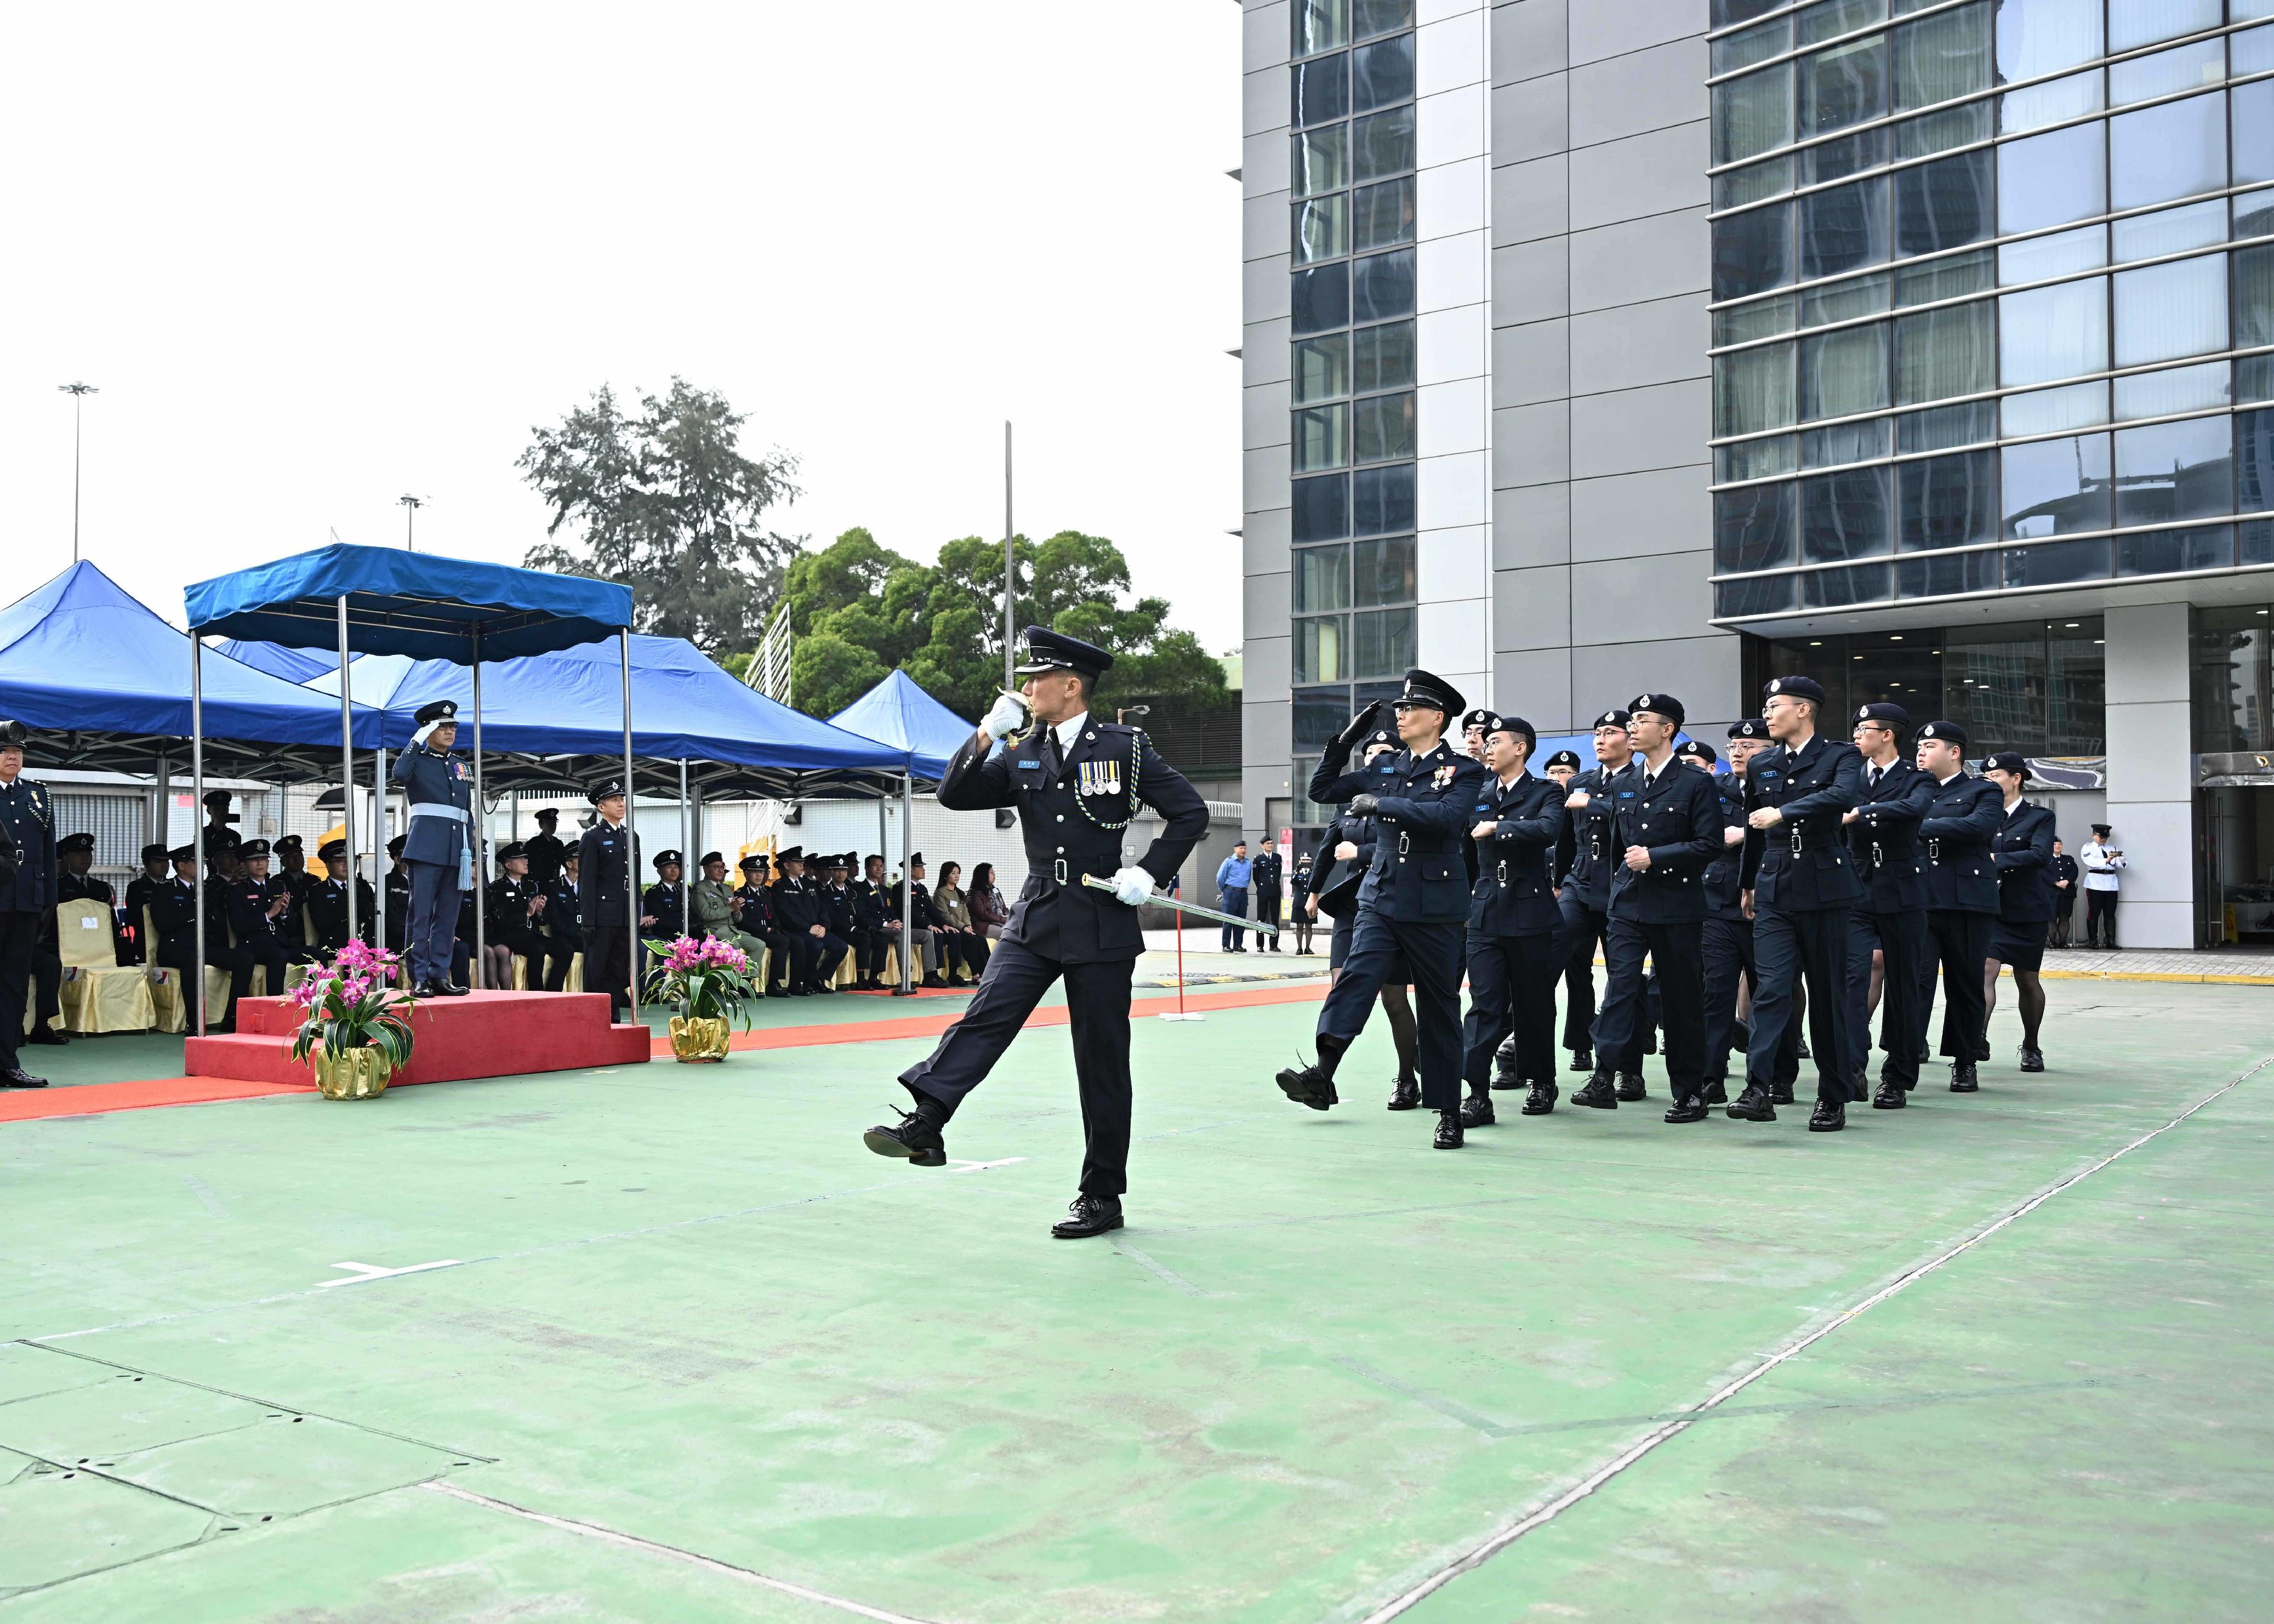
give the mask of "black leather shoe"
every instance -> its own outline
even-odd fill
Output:
[[[1608,1071],[1597,1070],[1585,1085],[1575,1093],[1571,1101],[1574,1105],[1593,1109],[1616,1109],[1618,1100],[1614,1074]]]
[[[1969,1059],[1953,1063],[1949,1091],[1962,1093],[1978,1091],[1976,1063]]]
[[[1276,1083],[1291,1101],[1322,1111],[1339,1101],[1332,1079],[1314,1066],[1282,1069],[1276,1075]]]
[[[1759,1122],[1775,1121],[1775,1112],[1770,1091],[1758,1085],[1749,1082],[1738,1097],[1725,1107],[1725,1114],[1733,1118]]]
[[[1616,1086],[1617,1098],[1623,1101],[1640,1101],[1646,1097],[1646,1086],[1642,1075],[1638,1072],[1620,1074]]]
[[[1051,1233],[1057,1238],[1081,1238],[1096,1236],[1124,1227],[1124,1220],[1119,1199],[1115,1197],[1082,1194],[1077,1197],[1070,1206],[1068,1216],[1053,1226]]]
[[[0,1088],[20,1089],[35,1089],[49,1086],[48,1079],[30,1074],[19,1064],[0,1071]]]
[[[437,983],[436,991],[441,996],[455,997],[467,996],[471,990],[469,987],[447,981]]]
[[[1457,1112],[1460,1124],[1465,1128],[1491,1125],[1496,1122],[1495,1110],[1488,1093],[1480,1094],[1472,1093],[1464,1101]]]
[[[1569,1069],[1577,1072],[1592,1072],[1595,1068],[1592,1049],[1573,1050]]]
[[[1519,1110],[1522,1115],[1549,1115],[1554,1109],[1560,1092],[1554,1081],[1536,1080],[1531,1086],[1525,1100]]]
[[[834,996],[839,989],[833,985],[826,982],[817,982],[811,990],[818,996]]]
[[[1736,1020],[1733,1025],[1733,1034],[1732,1047],[1733,1052],[1748,1052],[1750,1044],[1750,1033],[1749,1023]]]
[[[1807,1041],[1803,1039],[1798,1043],[1798,1058],[1803,1061],[1812,1059],[1812,1053]]]
[[[1433,1139],[1433,1147],[1441,1149],[1459,1148],[1465,1145],[1465,1133],[1460,1113],[1457,1111],[1441,1111]]]
[[[2025,1046],[2021,1051],[2022,1057],[2019,1069],[2024,1073],[2037,1073],[2045,1071],[2044,1060],[2041,1050]]]
[[[1406,1110],[1417,1109],[1421,1102],[1418,1083],[1411,1079],[1400,1078],[1393,1080],[1392,1092],[1385,1108],[1391,1110]]]
[[[1891,1082],[1883,1082],[1871,1101],[1874,1109],[1901,1109],[1907,1108],[1908,1095],[1902,1086]]]
[[[1701,1096],[1702,1102],[1709,1106],[1726,1104],[1728,1099],[1726,1090],[1725,1079],[1721,1078],[1706,1079]]]
[[[937,974],[925,975],[919,984],[923,988],[936,989],[943,989],[948,987],[949,983]]]
[[[1792,1084],[1772,1082],[1769,1091],[1769,1099],[1773,1105],[1793,1105],[1796,1100]]]
[[[945,1165],[944,1139],[938,1129],[916,1113],[901,1111],[895,1107],[901,1119],[897,1124],[875,1126],[864,1132],[863,1142],[871,1151],[881,1155],[907,1159],[913,1166],[933,1167]]]
[[[1934,1056],[1931,1048],[1923,1044],[1916,1056],[1918,1064],[1923,1066],[1932,1064]]]
[[[1808,1132],[1823,1132],[1843,1131],[1845,1124],[1845,1104],[1818,1100],[1815,1106],[1808,1124]]]
[[[42,1022],[24,1037],[23,1042],[41,1046],[65,1046],[71,1041],[67,1034]]]
[[[1687,1098],[1676,1097],[1673,1105],[1664,1115],[1663,1120],[1668,1124],[1684,1124],[1703,1121],[1709,1116],[1703,1097],[1691,1096]]]

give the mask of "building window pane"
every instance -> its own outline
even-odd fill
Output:
[[[1769,290],[1794,281],[1791,244],[1794,206],[1787,201],[1717,221],[1713,228],[1713,297],[1718,301]]]
[[[1983,249],[1901,268],[1898,273],[1897,304],[1905,306],[1922,304],[1987,290],[1995,284],[1993,251]]]
[[[1882,166],[1886,162],[1887,130],[1882,126],[1860,131],[1853,134],[1816,145],[1799,155],[1807,169],[1803,184],[1826,183]]]
[[[1900,560],[1896,566],[1898,594],[1907,599],[1996,590],[2001,583],[2000,556],[1996,551]]]
[[[1294,690],[1292,697],[1292,727],[1294,749],[1316,755],[1348,723],[1354,710],[1347,687]],[[1297,784],[1307,783],[1308,770],[1298,775]]]
[[[1800,412],[1803,422],[1852,415],[1880,409],[1888,404],[1887,324],[1879,323],[1825,334],[1802,341],[1799,357]]]
[[[1897,157],[1906,159],[1920,157],[1988,139],[1992,134],[1992,116],[1995,103],[1988,100],[1963,104],[1907,121],[1897,128]]]
[[[1410,320],[1359,329],[1352,336],[1355,389],[1359,395],[1413,386],[1415,327]]]
[[[2101,109],[2104,105],[2104,71],[2097,68],[2066,78],[2027,86],[1998,97],[1999,132],[2011,135],[2076,118]]]
[[[2000,403],[2003,433],[2011,439],[2107,424],[2110,415],[2109,385],[2104,380],[2004,397]]]
[[[1891,307],[1893,276],[1883,272],[1812,287],[1801,294],[1801,327],[1809,327],[1839,323],[1884,312]]]
[[[1899,110],[1921,108],[1991,87],[1992,45],[1989,4],[1976,4],[1928,18],[1894,31],[1895,62],[1894,107]]]
[[[1806,431],[1798,437],[1802,468],[1817,469],[1879,458],[1889,455],[1891,438],[1891,419],[1883,419],[1841,424],[1827,428]]]
[[[2090,279],[2003,296],[1999,299],[1999,332],[2001,381],[2007,386],[2036,383],[2105,370],[2109,363],[2105,277]]]
[[[1717,346],[1738,344],[1792,332],[1795,323],[1795,301],[1789,295],[1714,313],[1713,343]]]
[[[2000,81],[2013,82],[2053,72],[2103,56],[2102,8],[2090,0],[2002,0],[1996,16],[1996,67]]]
[[[1299,56],[1340,47],[1348,41],[1348,10],[1347,0],[1294,0],[1292,53]]]
[[[2120,575],[2161,575],[2232,567],[2236,560],[2233,527],[2218,526],[2210,528],[2157,531],[2118,538],[2116,551],[2116,573]]]
[[[1349,477],[1344,474],[1295,481],[1291,485],[1292,540],[1296,543],[1337,539],[1350,535]]]
[[[1713,42],[1710,71],[1715,75],[1732,73],[1792,49],[1791,19],[1788,15]]]
[[[1886,178],[1881,177],[1811,194],[1801,199],[1801,280],[1811,280],[1889,259]]]
[[[2109,120],[2112,206],[2120,210],[2213,190],[2227,184],[2225,96],[2215,94],[2127,113]]]
[[[1898,453],[1906,455],[1947,449],[1996,439],[1997,403],[1993,401],[1982,401],[1909,413],[1897,418]]]
[[[1714,495],[1714,566],[1716,574],[1758,571],[1788,566],[1795,561],[1797,504],[1796,485],[1788,482],[1719,492]]]
[[[1355,120],[1351,126],[1354,179],[1366,181],[1391,176],[1414,169],[1414,110],[1412,105]]]
[[[1348,264],[1339,263],[1291,274],[1291,328],[1295,335],[1305,335],[1348,325],[1350,304],[1350,271]]]
[[[2230,93],[2233,139],[2233,180],[2237,184],[2274,181],[2274,79],[2266,79],[2239,86]]]
[[[2072,531],[2105,530],[2111,526],[2109,435],[2098,433],[2005,447],[2000,453],[2004,536],[2009,538],[2031,538]]]
[[[1293,620],[1293,681],[1302,683],[1348,680],[1350,677],[1348,619],[1345,614]]]
[[[1352,262],[1352,320],[1360,323],[1411,315],[1414,309],[1414,250],[1407,249],[1358,259]]]
[[[2239,251],[2231,256],[2233,267],[2234,334],[2233,342],[2235,348],[2253,348],[2274,343],[2274,244]]]
[[[1783,64],[1713,87],[1713,162],[1717,165],[1738,162],[1788,144],[1793,139],[1793,70],[1790,64]]]
[[[1797,44],[1804,47],[1842,35],[1886,19],[1887,11],[1886,0],[1824,0],[1819,4],[1808,6],[1797,14]]]
[[[1414,395],[1407,393],[1362,399],[1354,405],[1355,462],[1364,463],[1410,458],[1414,455]]]
[[[1353,616],[1352,675],[1359,679],[1398,676],[1414,665],[1417,611],[1408,608],[1359,613]]]
[[[1347,125],[1338,124],[1310,131],[1291,138],[1291,191],[1298,197],[1338,190],[1348,184]]]
[[[1998,193],[1999,229],[2007,233],[2028,231],[2105,212],[2103,124],[2096,123],[2049,132],[1999,147]]]
[[[2234,451],[2237,471],[2237,511],[2248,513],[2274,509],[2274,410],[2264,410],[2239,413],[2233,417]]]
[[[1781,6],[1785,0],[1713,0],[1710,27],[1719,28],[1743,23]]]
[[[1884,36],[1872,36],[1800,59],[1796,65],[1798,89],[1796,127],[1801,139],[1884,116],[1887,109]]]
[[[1410,26],[1413,19],[1412,0],[1354,0],[1352,38],[1366,39],[1376,34]]]
[[[1893,572],[1889,565],[1883,564],[1824,571],[1800,576],[1803,607],[1812,609],[1834,608],[1884,601],[1893,597]]]
[[[1353,475],[1353,534],[1372,535],[1412,531],[1415,529],[1415,470],[1412,463],[1361,471]]]
[[[1734,482],[1793,473],[1797,466],[1796,438],[1789,434],[1767,437],[1715,448],[1715,481]],[[2274,391],[2269,391],[2269,398],[2274,398]]]
[[[2115,379],[2115,419],[2120,422],[2227,406],[2230,396],[2230,363],[2221,360],[2195,365]]]
[[[2116,523],[2122,526],[2224,516],[2233,512],[2231,419],[2221,416],[2121,430],[2115,435]]]
[[[1359,607],[1412,603],[1418,598],[1416,543],[1409,535],[1354,543],[1353,590],[1355,605]]]
[[[2005,552],[2004,585],[2008,589],[2059,585],[2081,581],[2104,579],[2110,575],[2111,545],[2106,538],[2093,540],[2051,543],[2023,549],[2009,549]]]
[[[2225,199],[2214,199],[2111,222],[2113,259],[2119,264],[2168,255],[2225,240],[2227,204]]]
[[[1351,53],[1352,111],[1363,113],[1412,99],[1414,93],[1414,35],[1410,34],[1358,49]]]
[[[1997,251],[1999,282],[2007,285],[2049,280],[2105,266],[2107,261],[2107,226],[2094,225],[2002,244]]]
[[[2117,365],[2127,366],[2205,353],[2228,347],[2228,308],[2225,254],[2215,254],[2118,273],[2114,278]]]
[[[1351,602],[1350,549],[1347,544],[1292,550],[1292,609],[1298,614],[1348,609]]]
[[[1892,550],[1892,530],[1887,467],[1848,470],[1801,481],[1802,560],[1805,563],[1821,563],[1883,554]]]
[[[1347,56],[1338,55],[1295,66],[1291,71],[1291,120],[1298,129],[1346,117],[1349,109]]]
[[[1796,602],[1796,579],[1788,575],[1750,579],[1718,583],[1715,587],[1715,611],[1717,617],[1725,619],[1789,611]]]
[[[1777,196],[1791,190],[1794,184],[1792,158],[1785,155],[1713,177],[1713,208],[1728,210]]]
[[[2259,355],[2237,359],[2233,364],[2234,373],[2232,399],[2238,404],[2274,401],[2274,355]]]
[[[1896,404],[1906,405],[1994,389],[1995,329],[1994,302],[1983,300],[1962,305],[1944,307],[1902,317],[1894,323],[1896,361]]]
[[[1353,247],[1361,252],[1412,241],[1415,234],[1414,180],[1410,177],[1359,189],[1353,194]]]
[[[1337,334],[1299,342],[1291,347],[1293,400],[1299,404],[1342,396],[1349,393],[1348,335]]]
[[[2274,67],[2274,27],[2260,27],[2229,35],[2232,74],[2236,77],[2260,72]],[[2234,20],[2242,20],[2242,13],[2238,9]]]
[[[1899,464],[1899,549],[1905,552],[1934,550],[1998,539],[1997,454],[1990,449]]]
[[[1795,346],[1788,342],[1717,357],[1713,365],[1716,376],[1715,435],[1721,436],[1746,434],[1789,425],[1795,421],[1794,376]]]
[[[1992,151],[1984,148],[1896,172],[1896,258],[1906,258],[1954,248],[1996,234]]]
[[[1293,470],[1298,475],[1346,466],[1350,460],[1348,407],[1338,404],[1299,410],[1292,413]]]
[[[2179,94],[2221,82],[2226,76],[2225,41],[2216,38],[2112,65],[2109,70],[2108,97],[2111,107],[2122,107],[2167,95]]]
[[[1292,258],[1297,264],[1342,257],[1349,252],[1347,221],[1349,193],[1336,192],[1292,205]]]
[[[2222,0],[2109,0],[2109,50],[2120,52],[2219,26],[2223,20]]]

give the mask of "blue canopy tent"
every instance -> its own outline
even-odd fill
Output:
[[[896,669],[870,691],[830,719],[832,726],[892,747],[902,756],[912,776],[937,782],[944,774],[948,760],[965,740],[973,737],[976,727],[954,714],[912,680],[904,672]]]
[[[618,637],[623,756],[628,788],[632,774],[631,592],[619,583],[391,549],[335,545],[192,584],[185,594],[191,646],[192,769],[201,795],[203,773],[202,653],[206,636],[267,643],[294,650],[330,649],[335,657],[343,785],[355,782],[351,660],[356,654],[393,654],[471,667],[474,801],[479,807],[483,793],[482,663],[546,654],[614,635]],[[343,796],[350,861],[357,857],[352,796]],[[486,962],[486,908],[476,908],[476,963]],[[638,886],[628,885],[628,920],[636,941]],[[374,756],[374,785],[384,806],[383,748]],[[202,960],[205,892],[199,885],[199,953]],[[349,931],[357,932],[353,887],[350,887]],[[630,976],[634,1015],[639,977]],[[203,998],[200,999],[199,1033],[205,1033]]]
[[[224,638],[211,645],[219,652],[267,673],[297,684],[306,684],[337,669],[336,656],[320,656],[272,643]],[[361,655],[351,655],[351,659],[361,659]]]

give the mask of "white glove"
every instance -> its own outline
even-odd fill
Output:
[[[1008,693],[1000,695],[982,723],[982,730],[991,739],[999,741],[1026,726],[1030,718],[1028,707],[1020,696]]]
[[[1118,870],[1112,877],[1114,891],[1118,900],[1129,906],[1135,907],[1151,899],[1154,884],[1153,876],[1141,866],[1128,866]]]

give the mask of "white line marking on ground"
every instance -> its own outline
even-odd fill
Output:
[[[184,1174],[184,1183],[213,1217],[226,1220],[229,1214],[215,1192],[194,1174]]]
[[[2007,1213],[1929,1259],[1912,1267],[1855,1304],[1782,1345],[1747,1372],[1717,1390],[1675,1418],[1658,1426],[1558,1496],[1510,1525],[1365,1617],[1360,1624],[1386,1624],[1455,1578],[1476,1568],[1596,1492],[1646,1455],[1693,1425],[1698,1413],[1714,1409],[1828,1335],[1899,1293],[2031,1212],[2050,1199],[2193,1116],[2274,1063],[2270,1056],[2160,1125],[2142,1134],[2114,1152],[2051,1184]]]
[[[1024,1162],[1028,1159],[1021,1155],[992,1161],[977,1162],[955,1161],[949,1169],[951,1173],[963,1173],[983,1170]]]
[[[1204,1290],[1135,1247],[1119,1240],[1113,1244],[1116,1251],[1135,1261],[1163,1281],[1189,1296],[1204,1298],[1224,1295]]]
[[[365,1283],[380,1279],[461,1266],[461,1259],[444,1259],[396,1268],[388,1268],[357,1262],[339,1262],[331,1267],[354,1272],[346,1277],[317,1282],[317,1289]]]
[[[629,1535],[596,1524],[544,1514],[466,1490],[443,1481],[431,1480],[416,1485],[423,1489],[538,1523],[559,1530],[659,1557],[887,1624],[930,1624],[924,1620],[840,1598],[689,1551]]]

